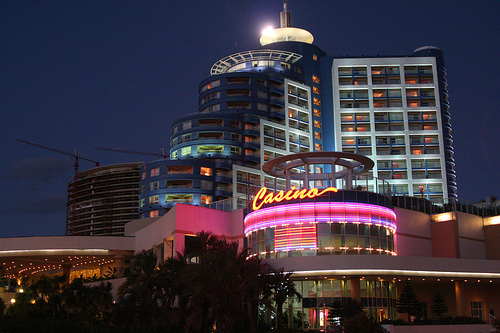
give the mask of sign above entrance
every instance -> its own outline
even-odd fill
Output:
[[[313,198],[320,196],[328,192],[338,192],[338,189],[334,187],[329,187],[320,190],[316,188],[308,189],[296,190],[295,186],[292,186],[292,188],[286,192],[282,190],[276,194],[271,192],[267,193],[268,189],[265,187],[261,188],[256,195],[252,203],[252,207],[254,211],[260,209],[264,204],[279,203],[285,200],[287,201],[292,200],[298,199]]]

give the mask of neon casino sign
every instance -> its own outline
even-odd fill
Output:
[[[317,188],[297,190],[295,186],[292,186],[292,188],[286,192],[282,190],[276,194],[271,192],[267,193],[268,189],[266,187],[262,187],[258,192],[255,197],[252,203],[252,207],[254,211],[259,210],[264,204],[279,203],[286,200],[287,201],[298,199],[313,198],[320,196],[328,192],[338,192],[338,189],[334,187],[328,187],[320,191]]]

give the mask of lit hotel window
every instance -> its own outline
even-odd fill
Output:
[[[154,210],[149,212],[149,216],[150,218],[154,217],[158,217],[159,215],[159,210]]]
[[[315,132],[314,135],[315,139],[320,140],[321,140],[321,133],[317,132]]]
[[[321,144],[317,144],[316,142],[315,146],[315,150],[318,151],[322,151],[322,145]]]
[[[150,170],[150,177],[158,176],[159,174],[159,168],[154,168]]]
[[[313,98],[313,101],[314,105],[318,105],[319,107],[320,103],[320,100],[316,98]]]
[[[211,196],[203,195],[201,195],[200,198],[201,203],[204,204],[210,204],[211,202]]]
[[[159,197],[160,196],[157,195],[149,197],[149,203],[150,205],[154,204],[158,204],[159,202]]]
[[[321,128],[321,122],[316,120],[314,122],[314,126],[317,128]]]
[[[320,82],[319,77],[313,75],[312,78],[313,82],[315,83],[319,83]]]
[[[315,87],[313,87],[313,93],[315,94],[319,94],[319,88]]]
[[[207,176],[211,176],[212,172],[212,169],[207,167],[201,167],[200,172],[201,175]]]
[[[314,109],[314,116],[321,117],[321,111],[317,109]]]
[[[191,154],[191,147],[185,147],[181,149],[181,155],[183,156]]]
[[[313,54],[313,60],[317,61],[318,59],[317,55],[315,54]]]
[[[413,155],[420,155],[422,154],[422,150],[420,149],[413,149],[412,152]]]

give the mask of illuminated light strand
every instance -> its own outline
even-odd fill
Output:
[[[295,186],[292,186],[292,188],[286,192],[282,190],[276,194],[272,193],[267,193],[268,189],[266,187],[262,187],[258,192],[252,202],[252,207],[254,211],[258,210],[265,204],[279,203],[285,200],[288,201],[296,199],[314,198],[322,195],[327,192],[338,192],[338,189],[334,187],[328,187],[320,191],[317,188],[297,190]]]
[[[392,209],[371,204],[359,203],[327,202],[317,202],[315,203],[305,203],[286,205],[274,207],[268,207],[251,213],[246,216],[244,221],[245,227],[245,234],[258,229],[282,226],[286,224],[308,223],[330,223],[334,222],[345,223],[357,223],[371,225],[379,225],[391,229],[394,233],[397,229],[396,222],[396,215]]]

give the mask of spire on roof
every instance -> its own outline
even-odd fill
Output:
[[[284,10],[280,13],[280,27],[282,28],[291,27],[291,14],[288,10],[287,12],[287,1],[285,0],[283,2],[283,6]]]

